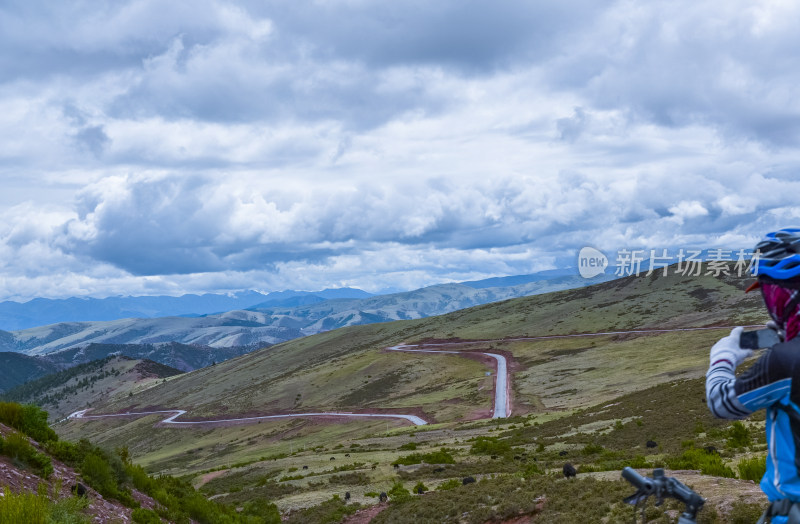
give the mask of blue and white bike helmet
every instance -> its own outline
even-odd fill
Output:
[[[752,268],[753,276],[765,276],[775,280],[788,280],[800,276],[800,227],[791,227],[769,233],[757,244],[755,249],[759,252],[757,263]]]

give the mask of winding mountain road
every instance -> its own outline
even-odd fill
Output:
[[[215,419],[200,421],[175,421],[187,411],[178,409],[170,410],[94,415],[86,415],[89,408],[71,413],[66,419],[94,419],[114,417],[141,416],[156,414],[173,414],[160,422],[164,424],[188,426],[195,425],[242,422],[273,419],[300,417],[348,417],[397,418],[406,420],[418,426],[427,425],[427,421],[416,415],[376,413],[322,412],[285,414],[226,419]],[[732,327],[721,326],[717,327],[705,327],[616,331],[561,335],[552,335],[486,340],[477,340],[424,344],[424,347],[441,347],[480,343],[534,340],[626,334],[638,334],[732,329]],[[497,369],[494,396],[495,401],[492,418],[506,418],[511,414],[507,360],[502,354],[482,352],[480,354],[493,358],[497,361]],[[433,349],[411,349],[421,347],[421,344],[414,345],[401,344],[387,348],[385,350],[420,353],[437,353],[465,355],[471,352]],[[743,327],[762,327],[759,325],[751,325]]]
[[[506,418],[511,414],[510,399],[508,392],[509,381],[508,380],[507,361],[505,357],[499,354],[482,352],[481,354],[494,358],[497,362],[497,368],[495,389],[494,396],[494,406],[492,418]],[[422,353],[455,354],[463,355],[467,352],[441,350],[419,349],[408,349],[419,347],[419,345],[409,345],[402,344],[386,348],[387,350],[396,351]],[[441,344],[432,344],[430,345],[442,346],[446,344]]]
[[[427,425],[426,421],[420,417],[414,415],[398,414],[369,414],[342,412],[328,412],[306,413],[271,415],[226,419],[215,419],[200,421],[180,421],[174,420],[185,414],[186,410],[169,410],[138,412],[129,412],[113,414],[93,415],[85,415],[89,408],[71,413],[66,419],[93,419],[113,417],[142,416],[156,414],[174,413],[171,416],[161,421],[162,424],[179,425],[197,425],[253,421],[269,419],[274,419],[300,417],[336,416],[349,417],[401,418],[418,426]]]

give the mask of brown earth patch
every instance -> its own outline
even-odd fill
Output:
[[[475,410],[471,412],[465,416],[460,420],[465,421],[472,421],[490,419],[493,413],[493,409],[482,409],[480,410]]]
[[[195,488],[198,489],[207,483],[216,478],[218,478],[226,474],[229,470],[218,470],[202,475],[193,483]]]
[[[532,516],[528,515],[524,515],[522,516],[514,517],[506,520],[500,521],[499,524],[532,524],[534,521]],[[493,524],[498,524],[497,521],[488,521],[486,524],[492,523]]]
[[[373,520],[378,514],[388,507],[388,505],[384,503],[371,506],[360,510],[346,518],[340,524],[367,524]]]

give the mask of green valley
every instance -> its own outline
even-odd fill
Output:
[[[431,424],[418,427],[397,419],[359,419],[343,417],[292,418],[176,427],[160,423],[167,415],[67,420],[54,426],[62,437],[73,440],[85,437],[107,449],[127,447],[134,461],[152,472],[184,476],[217,501],[236,506],[255,500],[273,501],[291,522],[322,510],[349,492],[364,514],[378,502],[377,495],[387,491],[391,501],[374,522],[451,522],[444,507],[434,511],[401,494],[417,486],[449,493],[500,493],[521,481],[512,491],[537,489],[553,503],[538,505],[517,501],[503,509],[474,500],[463,508],[472,523],[521,514],[552,514],[568,486],[557,480],[563,463],[570,460],[579,470],[579,482],[592,494],[626,492],[617,472],[625,465],[695,470],[692,483],[707,484],[708,463],[722,464],[734,478],[740,461],[764,455],[762,422],[750,420],[742,427],[747,437],[733,446],[730,441],[738,427],[711,417],[703,401],[702,377],[708,364],[708,348],[734,325],[764,323],[758,296],[743,294],[746,281],[730,277],[650,276],[628,277],[583,288],[510,300],[424,319],[348,327],[283,343],[110,397],[90,401],[91,415],[175,409],[188,411],[177,420],[216,420],[284,413],[329,412],[417,413]],[[509,359],[512,418],[491,420],[494,373],[475,353],[501,353]],[[745,481],[732,478],[728,491],[712,489],[719,504],[706,512],[728,520],[731,499],[754,507],[763,500]],[[386,351],[389,346],[404,343],[435,349],[445,340],[448,350],[464,354],[421,354]],[[623,511],[615,497],[605,518]],[[477,484],[455,488],[468,475],[478,479]],[[440,449],[449,457],[445,464],[437,463]],[[439,501],[438,491],[424,500]],[[734,497],[741,488],[744,499]]]

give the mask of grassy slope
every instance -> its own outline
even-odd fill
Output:
[[[463,468],[451,476],[495,468],[499,473],[510,466],[489,466],[468,456],[464,439],[492,433],[497,422],[457,423],[463,415],[487,407],[482,365],[465,358],[381,352],[386,345],[439,338],[485,339],[645,328],[663,328],[763,323],[758,295],[743,296],[746,280],[670,276],[666,278],[646,277],[622,279],[587,288],[512,300],[426,319],[347,328],[293,341],[181,376],[142,392],[101,406],[109,411],[156,406],[192,409],[192,414],[212,416],[288,410],[342,409],[422,406],[427,414],[448,424],[420,429],[405,427],[400,422],[360,421],[332,424],[321,421],[286,420],[239,427],[191,429],[152,428],[156,417],[127,421],[71,421],[59,430],[71,438],[90,435],[110,446],[128,444],[137,460],[157,471],[192,472],[284,452],[296,454],[231,471],[254,471],[255,477],[276,468],[284,473],[306,464],[322,474],[332,453],[336,453],[337,465],[365,462],[359,469],[369,476],[369,485],[359,488],[357,499],[367,503],[362,494],[373,489],[387,490],[396,474],[388,464],[402,454],[396,447],[411,440],[433,449],[446,444],[460,450]],[[483,343],[464,347],[505,350],[513,354],[515,414],[530,413],[543,429],[549,424],[562,436],[564,419],[581,437],[566,443],[543,439],[548,449],[542,458],[556,463],[561,445],[575,450],[597,439],[593,435],[619,420],[626,424],[626,431],[642,432],[625,450],[635,454],[643,435],[659,435],[627,425],[641,407],[633,401],[630,414],[614,414],[610,420],[594,418],[590,414],[618,397],[661,384],[701,377],[707,362],[708,347],[726,331],[705,331]],[[282,508],[308,505],[341,490],[334,484],[310,487],[308,483],[329,478],[332,474],[283,483],[296,484],[300,492],[280,495]],[[696,437],[691,426],[668,438],[672,448],[681,440]],[[513,437],[528,449],[534,450],[535,434],[527,431]],[[357,444],[364,450],[345,460],[342,452]],[[681,426],[674,413],[664,417],[664,423]],[[428,476],[426,482],[441,483],[441,475]],[[696,398],[698,415],[703,412],[700,398]],[[502,427],[513,429],[511,420]]]
[[[51,420],[58,420],[77,410],[98,402],[106,402],[125,397],[153,386],[166,378],[180,374],[180,371],[152,361],[132,359],[124,356],[115,356],[84,364],[42,377],[6,392],[4,398],[12,401],[24,403],[35,403],[48,411]]]
[[[204,489],[224,502],[234,503],[260,496],[276,499],[282,510],[308,506],[349,490],[355,502],[370,504],[376,502],[366,493],[388,491],[398,479],[408,490],[420,480],[432,490],[447,480],[471,475],[483,481],[477,487],[464,487],[450,495],[436,495],[408,505],[390,506],[386,522],[462,522],[457,517],[469,514],[468,522],[486,522],[485,510],[498,509],[491,503],[509,484],[523,487],[519,495],[530,501],[546,493],[551,500],[543,513],[556,521],[559,514],[569,522],[578,521],[567,503],[576,492],[565,493],[559,471],[566,460],[579,468],[598,467],[611,471],[581,474],[581,500],[592,500],[588,507],[597,516],[583,521],[596,522],[603,515],[615,522],[630,518],[630,511],[619,500],[633,491],[630,486],[618,480],[624,461],[639,455],[653,466],[692,447],[714,446],[720,450],[724,462],[735,469],[739,458],[764,452],[763,425],[758,419],[746,422],[752,433],[747,449],[733,449],[726,446],[728,421],[712,419],[703,402],[703,380],[683,379],[628,394],[557,419],[536,415],[504,421],[481,421],[445,429],[398,429],[385,436],[382,431],[365,438],[357,438],[358,428],[328,425],[327,449],[301,449],[302,436],[294,438],[294,455],[270,458],[227,470],[206,484]],[[715,478],[683,472],[683,478],[711,500],[706,515],[731,513],[732,503],[763,504],[757,487],[748,481]],[[447,445],[457,462],[439,471],[436,465],[406,466],[396,471],[390,463],[411,453],[397,448],[413,441],[419,453],[426,453]],[[508,453],[499,452],[495,458],[469,453],[475,436],[496,436],[514,446]],[[552,475],[526,473],[526,481],[502,475],[524,472],[530,466]],[[238,429],[243,444],[258,433],[251,427]],[[336,477],[345,473],[361,475],[340,485]],[[209,440],[200,440],[201,448],[192,450],[194,455],[213,451],[206,448]],[[647,448],[645,444],[650,439],[657,441],[657,448]],[[723,516],[720,520],[707,520],[703,522],[731,522]],[[593,484],[589,478],[603,479],[603,483]],[[444,516],[455,509],[459,510],[450,519]],[[276,482],[286,476],[303,477]],[[654,510],[648,514],[654,519],[660,513]],[[591,505],[607,506],[603,511]],[[758,513],[752,506],[745,510]]]
[[[425,319],[346,328],[295,340],[196,371],[128,399],[106,406],[112,410],[157,406],[191,408],[194,415],[208,415],[314,409],[421,406],[438,420],[454,420],[472,409],[484,409],[487,403],[477,399],[458,402],[485,385],[480,364],[464,358],[380,352],[386,345],[432,338],[488,339],[509,337],[590,332],[623,329],[685,327],[764,322],[765,317],[759,310],[759,296],[741,293],[745,282],[707,277],[671,277],[632,277],[580,289],[512,300]],[[530,367],[539,367],[543,373],[569,373],[551,348],[592,349],[568,355],[573,374],[592,367],[597,378],[626,370],[617,381],[630,383],[629,370],[645,377],[667,373],[699,372],[705,357],[702,350],[720,333],[701,334],[665,334],[638,341],[631,337],[606,337],[497,344],[493,347],[511,350],[525,369],[520,372],[520,393],[541,396],[536,386],[538,372],[531,374]],[[537,406],[535,399],[528,399],[531,406]],[[566,406],[562,400],[551,405]]]
[[[7,391],[23,383],[50,373],[56,372],[60,367],[43,359],[12,352],[0,352],[0,367],[3,371],[0,375],[0,392]]]

